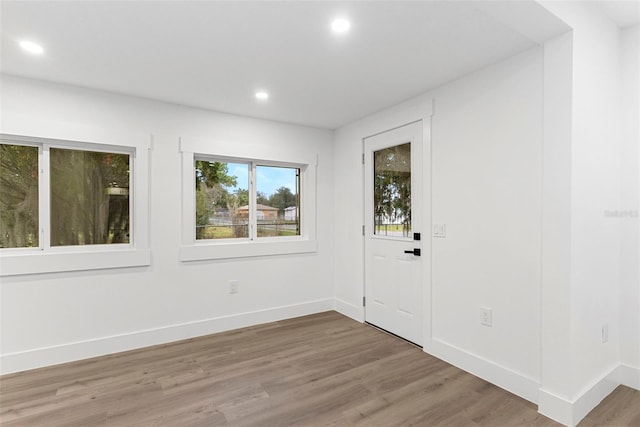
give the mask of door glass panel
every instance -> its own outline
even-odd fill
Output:
[[[379,150],[374,152],[374,195],[373,199],[374,227],[374,234],[381,236],[406,237],[411,236],[411,142]]]

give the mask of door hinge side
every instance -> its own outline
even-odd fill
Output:
[[[365,236],[365,225],[362,225],[362,235]]]
[[[364,166],[365,162],[365,155],[363,152],[362,157],[362,163]]]
[[[363,307],[366,307],[366,296],[363,296],[363,301],[362,299]]]

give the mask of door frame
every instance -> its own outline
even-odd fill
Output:
[[[365,191],[365,139],[418,122],[422,122],[422,157],[421,161],[423,170],[422,175],[422,223],[419,227],[421,230],[423,271],[422,276],[422,332],[423,336],[422,343],[423,351],[430,352],[432,345],[432,315],[433,311],[432,302],[432,209],[431,205],[432,197],[432,146],[431,142],[433,106],[431,99],[428,103],[427,111],[423,111],[422,114],[405,116],[405,121],[397,118],[390,120],[382,120],[380,124],[375,131],[361,137],[362,177],[361,185],[362,227],[361,253],[362,271],[361,296],[362,294],[361,319],[365,322],[366,310],[364,304],[366,293],[365,226],[366,222]]]

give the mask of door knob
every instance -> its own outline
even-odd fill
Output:
[[[412,250],[405,250],[404,253],[411,254],[412,254],[415,256],[421,256],[421,249],[419,248],[415,248]]]

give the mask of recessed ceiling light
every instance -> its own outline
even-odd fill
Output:
[[[348,20],[343,18],[338,18],[340,19],[335,19],[331,24],[331,29],[336,33],[343,33],[347,32],[350,28],[351,24]]]
[[[255,93],[255,97],[260,100],[264,100],[268,99],[269,95],[267,92],[263,91],[259,91]]]
[[[19,43],[19,44],[22,49],[32,54],[36,54],[38,55],[43,53],[44,51],[43,47],[40,45],[30,41],[24,40]]]

